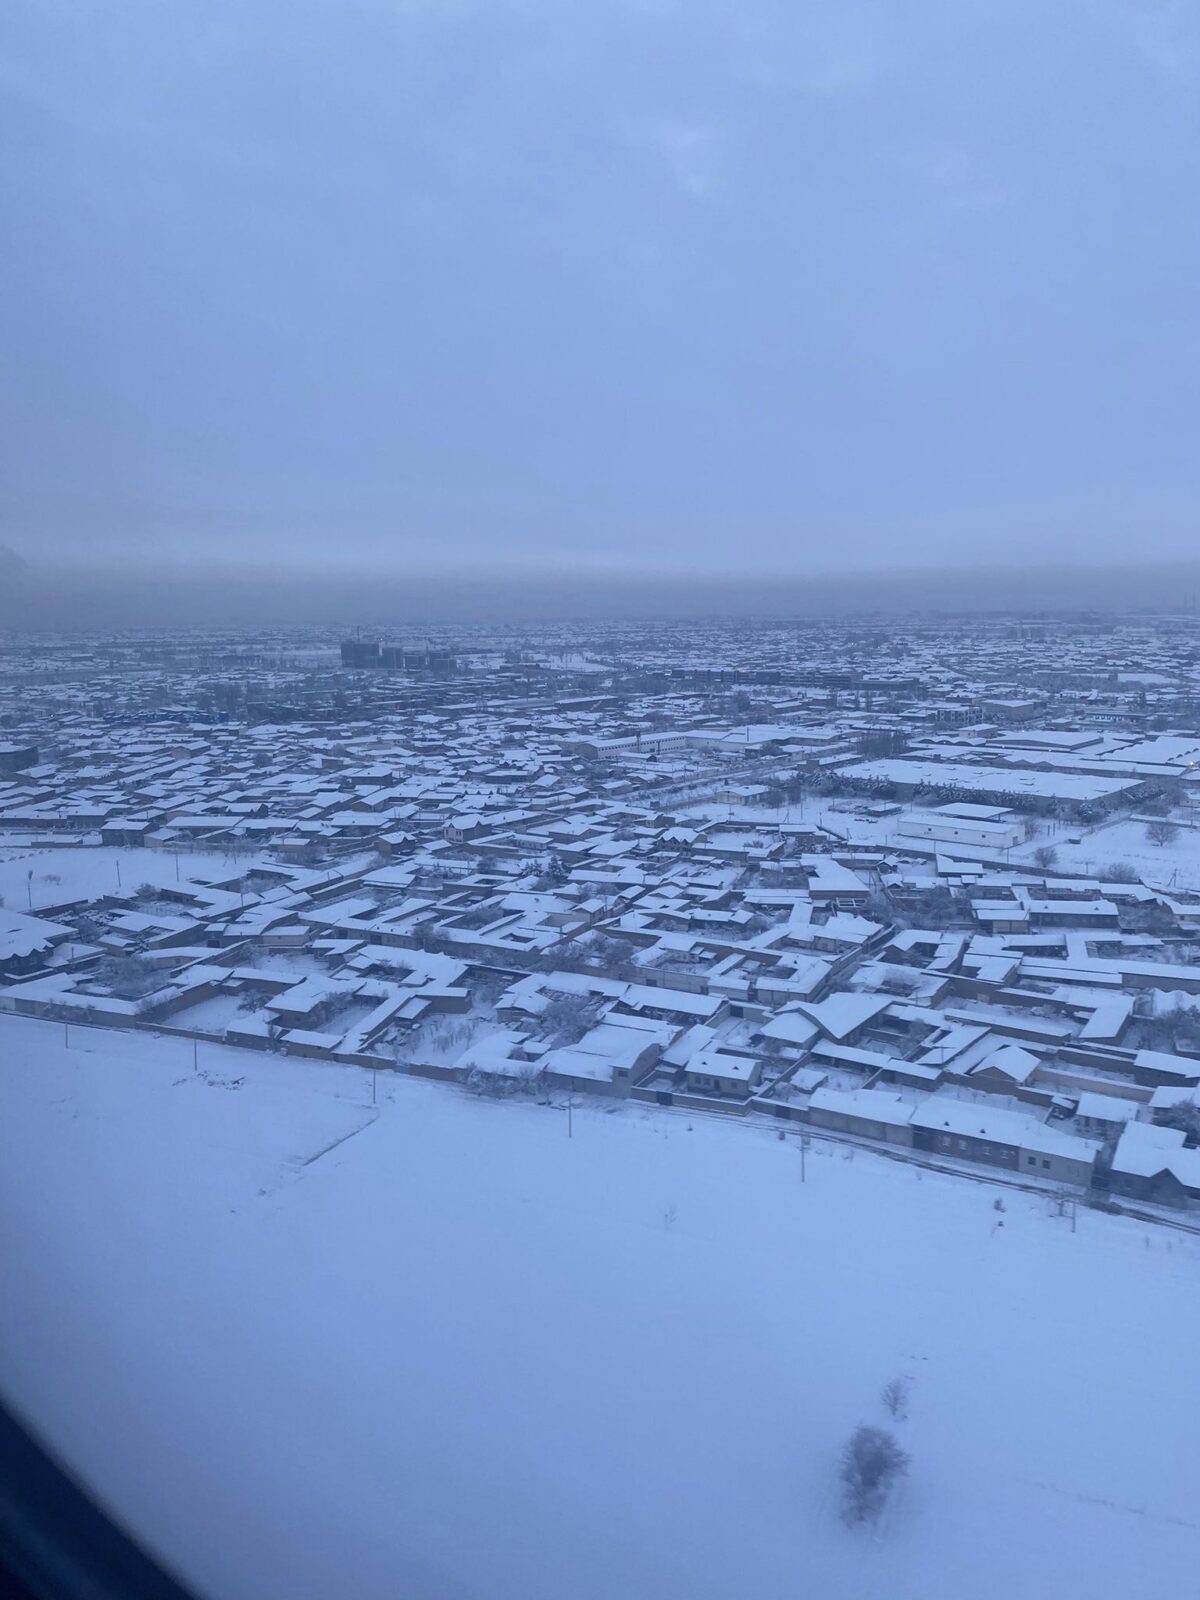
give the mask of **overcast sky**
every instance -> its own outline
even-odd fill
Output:
[[[1186,0],[729,1],[529,0],[6,0],[0,46],[4,386],[0,454],[0,539],[33,571],[79,560],[289,564],[303,570],[519,573],[534,568],[797,575],[913,566],[1176,560],[1194,557],[1200,535],[1200,9]]]

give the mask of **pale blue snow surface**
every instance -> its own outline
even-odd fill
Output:
[[[797,1600],[1011,1600],[1011,1596],[1143,1600],[1193,1593],[1200,1550],[1200,1456],[1194,1448],[1195,1329],[1200,1306],[1197,1240],[1084,1211],[1076,1234],[1045,1200],[1011,1192],[999,1214],[992,1187],[821,1143],[809,1150],[805,1185],[795,1144],[770,1130],[629,1107],[576,1106],[571,1139],[562,1109],[478,1101],[453,1088],[388,1078],[372,1111],[368,1074],[201,1046],[201,1078],[192,1076],[190,1043],[71,1030],[0,1016],[0,1212],[7,1283],[0,1305],[0,1383],[110,1502],[211,1596],[455,1600]],[[896,1374],[913,1378],[911,1417],[898,1428],[914,1459],[910,1477],[873,1534],[847,1531],[837,1520],[834,1474],[840,1445],[857,1422],[885,1423],[878,1392]]]

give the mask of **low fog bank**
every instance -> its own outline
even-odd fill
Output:
[[[1165,609],[1193,608],[1200,593],[1200,564],[1128,568],[985,568],[844,575],[660,573],[521,572],[494,570],[408,576],[397,570],[292,571],[284,567],[44,567],[10,553],[0,566],[0,624],[14,629],[336,623],[345,619],[418,623],[612,618],[777,617],[871,613]]]

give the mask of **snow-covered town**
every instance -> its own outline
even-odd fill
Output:
[[[1200,623],[1178,617],[453,628],[416,642],[360,630],[13,639],[0,657],[0,1148],[12,1293],[0,1322],[0,1379],[58,1452],[200,1592],[326,1599],[353,1543],[355,1595],[507,1595],[787,1596],[796,1583],[836,1596],[1068,1595],[1138,1600],[1189,1590],[1197,1545],[1190,1410],[1200,1211]],[[838,1507],[838,1449],[853,1426],[903,1474]],[[544,1521],[574,1531],[546,1547],[531,1531]],[[475,1507],[471,1540],[453,1535],[465,1501]]]
[[[1200,1591],[1200,595],[1199,0],[886,6],[878,0],[361,0],[8,3],[2,52],[0,474],[0,1600],[1188,1600]]]
[[[192,1041],[197,1072],[208,1044],[444,1081],[483,1096],[598,1097],[774,1122],[790,1133],[858,1141],[1111,1207],[1189,1208],[1200,1199],[1200,971],[1200,626],[1183,616],[1169,627],[1133,619],[961,624],[457,630],[431,644],[395,645],[374,635],[49,641],[4,657],[0,799],[0,1013],[84,1029],[111,1028]]]

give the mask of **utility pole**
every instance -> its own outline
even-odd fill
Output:
[[[806,1152],[810,1142],[810,1136],[807,1132],[803,1132],[800,1137],[799,1146],[801,1158],[801,1179],[802,1183],[806,1183]]]
[[[193,1035],[193,1069],[194,1073],[198,1074],[198,1039]]]

